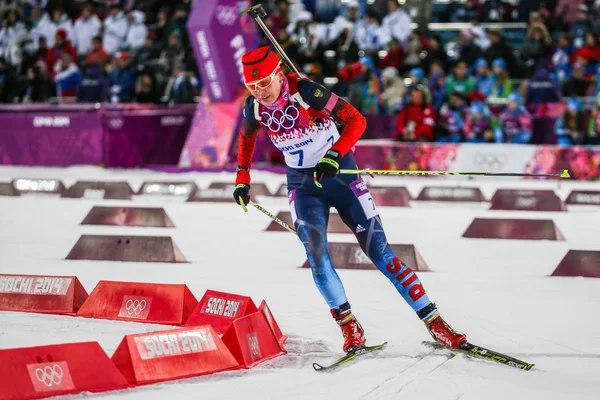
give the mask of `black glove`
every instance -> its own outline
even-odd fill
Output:
[[[325,178],[329,178],[334,177],[338,174],[339,168],[339,162],[338,162],[341,157],[341,155],[338,151],[330,149],[320,161],[317,164],[314,169],[314,174],[313,174],[315,183],[318,187],[322,187],[320,181]]]
[[[237,184],[234,191],[233,196],[237,204],[242,205],[240,202],[240,197],[243,202],[244,205],[248,205],[250,201],[250,185],[248,184]]]

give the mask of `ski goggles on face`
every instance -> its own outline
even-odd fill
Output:
[[[272,73],[268,76],[260,80],[255,82],[249,83],[244,82],[245,86],[251,91],[254,91],[258,89],[265,89],[269,87],[272,83],[274,80],[276,75],[279,70],[279,64]]]

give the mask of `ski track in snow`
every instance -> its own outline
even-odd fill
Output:
[[[389,341],[387,348],[361,357],[333,371],[314,372],[312,362],[329,363],[341,355],[342,336],[313,283],[310,271],[298,268],[306,259],[301,243],[291,233],[264,232],[271,220],[256,210],[243,213],[236,204],[187,203],[181,198],[135,196],[131,202],[94,199],[60,199],[50,196],[0,197],[0,273],[25,274],[77,275],[89,293],[100,279],[186,284],[199,300],[207,288],[248,295],[258,304],[264,297],[284,333],[289,336],[286,355],[265,362],[253,368],[99,394],[80,394],[63,398],[136,399],[144,400],[204,398],[217,399],[428,399],[443,400],[568,399],[596,400],[600,399],[600,323],[595,316],[600,305],[600,279],[548,277],[569,249],[600,250],[600,208],[572,207],[567,213],[488,211],[480,204],[454,204],[414,202],[411,208],[379,208],[390,243],[414,243],[433,273],[418,273],[428,293],[450,325],[466,333],[472,342],[536,364],[529,372],[442,351],[434,351],[420,344],[431,337],[394,289],[378,271],[339,271],[354,311],[365,328],[369,345]],[[125,334],[173,329],[169,326],[0,311],[0,349],[82,341],[98,341],[110,357]],[[63,260],[81,234],[171,235],[190,264],[122,263]],[[0,182],[22,177],[59,178],[68,186],[78,180],[128,180],[135,191],[144,180],[196,181],[201,188],[214,181],[234,181],[231,173],[169,175],[148,170],[106,170],[92,167],[56,168],[0,167]],[[460,237],[474,218],[552,218],[567,241],[511,241],[465,239]],[[488,199],[497,188],[554,189],[563,200],[573,188],[599,190],[598,183],[562,181],[519,181],[507,179],[432,179],[416,177],[367,178],[367,184],[406,186],[415,198],[424,185],[479,186]],[[84,226],[79,224],[94,205],[163,207],[177,228],[143,228]],[[264,182],[273,193],[284,180],[283,176],[254,171],[253,182]],[[288,210],[287,198],[259,198],[257,202],[273,213]],[[352,235],[330,234],[330,242],[354,242]]]

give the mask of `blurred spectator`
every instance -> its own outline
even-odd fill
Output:
[[[48,52],[46,58],[47,70],[51,73],[55,73],[57,69],[63,70],[64,65],[57,66],[61,60],[63,55],[66,54],[71,56],[70,62],[76,62],[77,58],[77,52],[71,43],[67,39],[67,34],[65,30],[61,29],[56,31],[55,38],[55,44]]]
[[[406,103],[410,102],[411,94],[412,90],[416,88],[423,91],[425,95],[426,101],[429,105],[431,102],[431,94],[429,90],[427,79],[425,77],[424,71],[420,68],[413,68],[408,75],[410,82],[406,90],[405,98],[404,102]]]
[[[440,71],[432,73],[428,82],[432,101],[432,105],[437,113],[438,113],[447,98],[446,80],[443,72]]]
[[[471,29],[467,29],[462,31],[459,37],[458,41],[459,60],[464,61],[467,65],[471,65],[475,64],[476,60],[482,57],[483,53],[480,47],[475,44],[473,31]]]
[[[73,60],[73,55],[68,53],[63,53],[55,69],[56,74],[54,80],[56,88],[57,97],[62,101],[73,102],[77,99],[79,87],[80,87],[82,79],[82,75],[80,70]]]
[[[159,49],[155,45],[156,35],[153,31],[145,38],[143,47],[137,50],[135,54],[135,64],[139,66],[140,65],[148,64],[152,61],[158,59],[160,55]]]
[[[438,123],[436,126],[436,142],[457,143],[462,141],[468,110],[466,103],[466,98],[464,93],[457,91],[455,91],[450,94],[449,104],[442,107],[439,114]]]
[[[382,28],[383,41],[386,42],[395,37],[402,44],[407,44],[412,34],[412,27],[411,29],[412,20],[408,13],[406,13],[397,0],[388,0],[387,2],[388,14],[383,18],[381,26]]]
[[[393,39],[388,42],[388,50],[387,54],[384,58],[380,63],[381,68],[391,67],[396,68],[399,72],[402,67],[404,59],[404,50],[397,39]]]
[[[403,107],[398,117],[397,124],[397,130],[396,139],[409,142],[420,141],[431,141],[433,138],[433,130],[436,116],[435,111],[431,105],[427,103],[422,86],[411,92],[411,101]]]
[[[52,15],[52,19],[46,31],[46,36],[48,47],[52,48],[55,44],[56,31],[57,32],[60,30],[64,31],[66,35],[65,39],[73,43],[74,36],[73,35],[73,28],[71,20],[68,16],[64,11],[63,7],[58,7],[54,9]]]
[[[173,80],[169,96],[168,104],[188,104],[193,103],[194,93],[194,88],[197,82],[187,73],[185,65],[181,63],[176,63],[172,72],[172,78]]]
[[[478,101],[474,101],[471,105],[466,119],[464,128],[466,141],[470,143],[493,143],[495,140],[493,132],[493,129],[491,113],[488,107],[482,102]]]
[[[533,76],[537,68],[541,64],[545,66],[549,65],[549,61],[551,50],[551,37],[544,25],[536,25],[529,29],[526,42],[524,46],[521,50],[521,58],[526,69],[525,77],[529,78]]]
[[[104,66],[108,64],[109,60],[109,56],[103,48],[102,45],[102,37],[97,36],[92,39],[91,48],[86,57],[86,64],[100,63],[101,67],[104,68]]]
[[[169,37],[168,46],[161,52],[160,57],[160,64],[164,66],[165,71],[172,71],[176,63],[183,62],[184,58],[183,46],[181,40],[180,36],[178,32],[173,32]]]
[[[23,95],[23,103],[35,103],[46,102],[50,95],[50,83],[42,70],[38,67],[31,67],[27,69],[27,78]]]
[[[491,90],[490,97],[499,98],[508,98],[512,92],[513,88],[512,80],[509,75],[507,68],[507,62],[503,59],[495,59],[492,64],[493,70],[493,84]]]
[[[568,79],[563,83],[562,90],[562,96],[567,97],[582,97],[587,96],[590,85],[590,83],[585,75],[585,66],[581,64],[577,64],[573,66],[572,77]]]
[[[360,13],[358,0],[353,0],[348,3],[345,12],[342,12],[334,18],[333,22],[329,26],[326,41],[330,42],[338,38],[342,31],[348,27],[357,32],[360,28],[355,25],[362,19]],[[312,13],[303,10],[298,16],[295,22],[299,24],[303,22],[308,22],[312,21]],[[297,25],[291,23],[288,27],[288,31],[290,34],[297,29]]]
[[[557,143],[560,145],[579,145],[584,144],[586,133],[585,118],[585,114],[580,100],[576,98],[570,98],[567,103],[567,112],[557,119],[555,126],[555,133],[557,136]]]
[[[594,104],[591,113],[588,128],[588,134],[586,139],[586,143],[590,145],[600,145],[600,92],[596,96]]]
[[[157,22],[149,27],[151,32],[155,32],[157,40],[156,45],[159,49],[167,46],[168,40],[172,30],[172,26],[169,17],[169,7],[163,5],[158,12],[157,17]]]
[[[585,38],[588,33],[594,31],[591,21],[588,14],[588,10],[587,6],[582,4],[577,7],[577,11],[575,20],[571,26],[571,33],[574,47],[578,49],[583,47],[585,43]]]
[[[186,25],[188,17],[185,5],[178,4],[175,8],[171,24],[171,33],[178,33],[182,41],[183,46],[188,46],[188,38]]]
[[[99,35],[102,27],[102,23],[98,17],[93,12],[93,6],[91,3],[87,3],[84,7],[82,11],[81,17],[76,20],[73,29],[73,41],[79,55],[80,56],[84,56],[90,52],[92,48],[92,39]]]
[[[0,103],[12,103],[18,89],[18,83],[17,78],[14,72],[10,66],[4,58],[5,57],[0,57]]]
[[[146,71],[139,76],[136,83],[135,94],[135,101],[139,103],[153,103],[157,104],[160,103],[160,96],[158,90],[158,85],[155,76],[150,71]]]
[[[420,68],[422,59],[421,54],[423,47],[423,45],[418,35],[414,34],[411,38],[410,42],[408,44],[408,51],[404,59],[403,65],[401,69],[402,72],[409,70],[412,70],[416,68]]]
[[[3,15],[2,28],[0,31],[0,56],[4,58],[6,62],[13,66],[17,66],[20,61],[20,54],[14,54],[20,51],[16,48],[15,44],[19,38],[26,34],[25,25],[20,20],[19,14],[14,10],[9,10]]]
[[[557,46],[552,56],[552,65],[554,69],[554,75],[553,73],[554,80],[561,83],[565,81],[571,73],[571,68],[570,61],[571,57],[574,52],[574,48],[566,34],[564,34],[559,36]]]
[[[489,97],[492,91],[492,88],[494,84],[494,80],[486,59],[484,58],[479,58],[474,65],[475,69],[475,87],[478,92],[482,94],[484,98]]]
[[[528,83],[525,101],[526,106],[533,104],[538,105],[542,103],[558,103],[561,101],[558,88],[555,83],[551,79],[548,70],[544,68],[541,68],[536,71],[536,74],[530,82]]]
[[[43,10],[40,4],[35,4],[32,8],[28,28],[31,41],[28,47],[30,52],[34,52],[37,50],[40,38],[44,38],[48,47],[52,47],[54,43],[54,36],[56,32],[56,28],[53,26],[52,21],[48,13]],[[48,44],[52,42],[52,45]]]
[[[455,66],[452,73],[446,80],[447,94],[451,95],[456,92],[460,93],[464,96],[467,96],[471,93],[476,90],[476,82],[474,78],[468,75],[467,64],[463,61],[459,61]]]
[[[128,21],[118,2],[113,2],[110,6],[110,13],[104,22],[103,47],[108,54],[112,56],[114,54],[124,45],[129,27]]]
[[[450,21],[453,22],[461,22],[466,23],[474,21],[478,18],[479,10],[479,5],[476,0],[466,0],[465,4],[458,2],[451,2],[452,10]]]
[[[94,103],[101,103],[105,101],[106,97],[106,80],[104,76],[103,63],[95,60],[90,63],[88,58],[88,63],[86,67],[85,73],[79,90],[78,99],[79,102]]]
[[[532,134],[531,127],[532,123],[531,116],[522,104],[522,100],[520,95],[516,93],[511,93],[508,97],[508,105],[498,117],[497,124],[494,130],[494,134],[497,142],[501,143],[505,142],[508,143],[529,144]]]
[[[511,45],[507,43],[500,30],[491,30],[489,34],[491,43],[490,47],[485,51],[484,56],[490,65],[495,60],[499,58],[503,59],[508,67],[508,72],[511,77],[519,77],[518,64]]]
[[[135,71],[131,63],[129,54],[125,52],[120,52],[115,55],[115,60],[116,66],[110,71],[108,82],[108,91],[109,101],[112,103],[121,103],[130,102],[133,96],[135,77]]]
[[[387,67],[382,72],[383,89],[382,98],[383,105],[388,114],[397,114],[400,110],[402,106],[402,101],[406,88],[403,81],[399,76],[397,68],[392,67]]]
[[[128,30],[125,43],[129,50],[129,51],[134,52],[143,47],[146,38],[148,34],[148,29],[144,23],[145,21],[145,14],[141,11],[135,10],[130,12],[128,17],[129,21],[129,30]]]
[[[369,55],[373,55],[385,46],[385,42],[382,41],[381,28],[374,13],[375,12],[370,12],[365,22],[356,24],[355,36],[358,47]]]
[[[379,79],[374,72],[374,63],[371,58],[364,56],[359,60],[362,67],[359,75],[350,83],[348,91],[349,102],[360,112],[364,114],[375,114],[379,112],[379,106],[381,102],[381,91]]]
[[[432,73],[431,69],[431,65],[435,62],[437,62],[443,66],[445,71],[446,62],[447,58],[446,53],[443,48],[443,44],[441,38],[435,34],[429,41],[429,46],[426,51],[422,59],[421,64],[423,68],[428,75]]]

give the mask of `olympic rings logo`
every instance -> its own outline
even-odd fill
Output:
[[[502,152],[502,154],[488,153],[476,152],[473,157],[473,161],[474,165],[481,169],[490,169],[497,170],[503,168],[507,164],[508,160],[508,156]]]
[[[286,130],[291,129],[295,126],[295,121],[300,117],[300,111],[295,105],[291,104],[286,107],[284,111],[280,110],[275,110],[271,115],[267,112],[262,112],[263,122],[269,129],[274,132],[279,132],[282,128]]]
[[[128,316],[136,315],[136,316],[140,314],[146,307],[146,300],[131,300],[131,299],[126,302],[126,308]]]
[[[61,367],[57,364],[55,364],[51,367],[47,366],[43,368],[37,368],[35,371],[35,375],[38,380],[45,385],[49,387],[55,385],[59,385],[62,383],[63,371]]]

